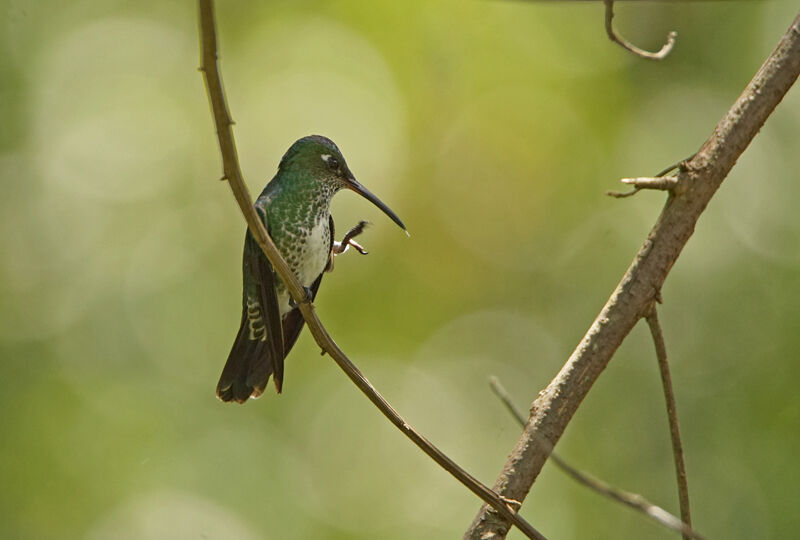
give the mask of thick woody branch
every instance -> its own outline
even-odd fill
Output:
[[[663,526],[681,533],[687,538],[695,540],[705,540],[705,538],[680,519],[658,506],[650,502],[640,495],[615,488],[600,480],[572,466],[554,452],[551,452],[549,460],[553,462],[559,469],[576,481],[600,495],[627,506],[643,514]],[[518,409],[505,389],[496,377],[490,377],[490,386],[492,390],[522,427],[527,423],[523,413]]]
[[[739,98],[718,124],[709,138],[678,173],[678,181],[687,187],[682,192],[670,195],[659,218],[614,292],[560,372],[532,404],[531,413],[522,434],[495,483],[494,490],[505,497],[522,502],[575,412],[619,346],[640,318],[646,315],[671,269],[693,232],[698,219],[737,160],[797,78],[800,71],[800,14]],[[505,519],[484,505],[465,534],[465,539],[505,538],[509,527]]]
[[[361,372],[347,357],[330,336],[317,316],[313,304],[307,301],[305,291],[275,246],[257,215],[241,173],[231,127],[233,123],[230,117],[217,64],[217,48],[213,0],[199,0],[202,64],[201,70],[204,75],[216,127],[223,162],[224,178],[228,180],[234,195],[251,233],[298,305],[307,324],[318,345],[330,356],[356,385],[388,419],[432,459],[507,520],[519,528],[527,537],[543,540],[543,536],[516,512],[515,508],[510,507],[508,501],[481,483],[458,465],[409,425],[377,391]]]

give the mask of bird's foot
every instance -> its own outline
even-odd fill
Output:
[[[362,255],[368,254],[364,247],[352,239],[361,234],[365,228],[369,223],[368,221],[362,220],[345,234],[341,241],[334,241],[326,271],[331,272],[334,266],[334,257],[347,251],[351,246]]]
[[[303,286],[304,293],[305,297],[301,300],[300,304],[310,304],[313,300],[313,291],[308,287]],[[289,299],[289,304],[292,309],[298,307],[298,304],[291,295]]]
[[[502,495],[497,495],[514,513],[520,510],[522,503],[518,500],[506,497]]]
[[[368,221],[362,220],[355,226],[349,230],[339,242],[334,241],[333,252],[336,255],[346,252],[350,246],[357,250],[360,254],[365,255],[369,253],[361,245],[353,240],[353,238],[361,234],[369,223]]]

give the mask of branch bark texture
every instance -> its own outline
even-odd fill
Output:
[[[530,416],[520,437],[495,483],[494,490],[505,498],[523,501],[554,446],[558,441],[575,412],[620,345],[639,319],[646,316],[650,305],[655,301],[668,274],[694,230],[698,219],[737,160],[797,78],[800,71],[800,15],[798,15],[773,51],[735,103],[718,124],[709,138],[678,173],[678,183],[670,194],[659,218],[614,292],[562,369],[532,404]],[[484,505],[465,534],[464,538],[486,540],[504,538],[509,528],[507,521]]]

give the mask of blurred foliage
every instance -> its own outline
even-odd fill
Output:
[[[0,539],[241,539],[460,538],[480,503],[397,433],[318,350],[306,331],[289,359],[284,392],[237,407],[214,400],[214,387],[239,323],[243,221],[224,182],[199,66],[194,2],[4,1],[0,8],[0,176],[0,380]],[[490,485],[520,431],[486,386],[495,373],[524,406],[558,370],[622,275],[664,202],[659,192],[620,201],[603,196],[622,176],[649,175],[697,150],[795,16],[796,1],[619,4],[616,23],[621,33],[639,46],[657,49],[670,29],[679,31],[676,49],[662,64],[636,59],[604,36],[600,3],[470,1],[414,2],[218,2],[222,65],[244,170],[253,193],[260,191],[291,141],[313,132],[337,141],[357,177],[398,212],[413,234],[409,240],[371,206],[349,193],[338,196],[333,210],[341,231],[363,217],[375,223],[363,238],[370,256],[344,255],[322,287],[317,306],[331,333],[402,414],[470,471]],[[708,209],[664,288],[662,317],[677,393],[697,528],[712,538],[786,538],[796,533],[800,405],[798,394],[800,227],[796,209],[800,194],[800,94],[794,89],[757,137]],[[652,346],[643,326],[626,341],[579,411],[558,449],[572,463],[675,511],[677,507],[666,421]],[[525,516],[550,538],[675,538],[648,520],[591,494],[547,466],[525,505]]]

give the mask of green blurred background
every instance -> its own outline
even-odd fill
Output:
[[[197,13],[194,2],[4,1],[0,13],[0,253],[0,539],[385,539],[461,537],[480,502],[419,452],[381,416],[304,333],[288,362],[284,391],[238,407],[216,401],[213,389],[239,324],[243,221],[221,173],[219,154],[198,63]],[[315,132],[336,140],[357,177],[402,216],[412,234],[409,240],[371,205],[348,192],[337,197],[333,209],[340,231],[364,217],[375,223],[362,238],[371,255],[343,255],[317,297],[319,314],[336,340],[406,418],[474,475],[491,485],[520,431],[488,389],[487,376],[495,374],[524,408],[556,373],[613,289],[660,211],[664,195],[650,192],[622,201],[603,196],[624,176],[648,175],[696,151],[795,17],[796,1],[635,3],[617,6],[617,26],[635,44],[657,50],[670,29],[679,33],[675,52],[661,64],[635,58],[606,40],[600,3],[448,2],[218,2],[222,67],[245,175],[254,194],[262,189],[291,141]],[[800,271],[800,92],[794,88],[749,148],[704,215],[663,290],[662,322],[672,362],[697,529],[713,538],[785,538],[797,533],[800,471],[800,399],[797,393]],[[557,450],[574,464],[677,512],[672,462],[660,385],[649,335],[640,325],[628,338],[578,412]],[[551,539],[676,538],[646,519],[587,491],[547,465],[524,507],[525,516]]]

